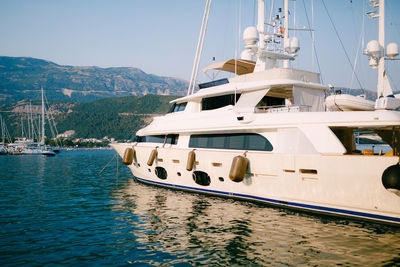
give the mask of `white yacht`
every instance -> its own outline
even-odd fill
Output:
[[[170,113],[154,119],[149,125],[138,131],[135,142],[112,144],[139,182],[183,190],[259,202],[284,207],[331,215],[383,222],[400,226],[400,168],[399,163],[400,143],[400,100],[393,97],[384,70],[384,57],[395,58],[397,46],[391,45],[383,55],[384,40],[381,35],[366,51],[372,63],[378,66],[378,99],[373,110],[359,110],[327,111],[325,103],[325,96],[329,86],[320,83],[320,74],[289,67],[289,61],[294,60],[299,48],[297,39],[288,37],[288,1],[284,3],[283,30],[279,33],[266,33],[264,26],[264,0],[258,0],[258,27],[249,27],[244,32],[245,51],[243,60],[232,60],[214,64],[206,69],[233,71],[239,75],[232,78],[201,84],[198,91],[194,92],[192,82],[187,96],[172,101],[173,107]],[[378,152],[368,149],[361,151],[356,148],[355,133],[361,131],[373,132],[392,148],[388,153]],[[382,31],[384,15],[384,0],[379,0],[379,24]],[[284,46],[276,48],[274,38],[281,38]],[[252,61],[250,56],[256,57],[256,61]]]

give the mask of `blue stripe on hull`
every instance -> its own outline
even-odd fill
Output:
[[[157,185],[165,187],[174,188],[189,191],[193,191],[197,192],[230,197],[234,198],[238,198],[252,200],[260,202],[269,203],[280,206],[319,212],[344,216],[348,216],[360,218],[377,221],[386,222],[400,226],[400,218],[386,216],[355,211],[312,205],[293,202],[282,201],[273,199],[243,194],[225,192],[223,191],[210,190],[201,188],[190,187],[172,184],[153,181],[136,177],[138,181],[145,183]]]

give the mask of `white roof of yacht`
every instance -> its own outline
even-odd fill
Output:
[[[317,73],[306,71],[289,68],[274,68],[259,72],[251,73],[234,77],[229,79],[229,83],[217,86],[201,89],[195,93],[190,95],[173,100],[169,103],[180,103],[205,97],[209,97],[227,94],[230,93],[241,93],[247,91],[252,91],[264,89],[284,88],[290,90],[295,86],[319,90],[329,90],[328,86],[319,83],[319,74]]]
[[[253,72],[256,64],[256,62],[249,60],[238,59],[240,60],[232,59],[230,59],[230,60],[219,62],[214,63],[201,70],[205,72],[209,70],[220,70],[238,74],[239,75],[247,74]]]
[[[186,102],[190,100],[199,99],[206,97],[209,97],[227,94],[230,93],[239,93],[253,91],[270,88],[283,88],[291,90],[293,86],[302,87],[318,90],[326,90],[330,88],[321,84],[313,83],[308,83],[296,80],[283,79],[281,80],[269,80],[257,81],[234,83],[229,83],[221,85],[208,88],[202,89],[193,94],[173,100],[169,103],[177,103]]]

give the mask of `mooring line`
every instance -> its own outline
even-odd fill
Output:
[[[116,166],[117,164],[116,170],[117,168],[116,173],[116,177],[117,187],[118,185],[118,157],[116,160]]]
[[[112,159],[107,163],[99,173],[99,176],[103,171],[112,161],[117,155],[117,152]]]

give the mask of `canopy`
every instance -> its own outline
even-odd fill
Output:
[[[222,62],[217,62],[210,65],[204,68],[202,71],[205,72],[209,70],[221,70],[233,73],[236,73],[239,75],[251,73],[253,72],[256,64],[256,62],[249,60],[245,60],[241,59],[239,60],[232,59]],[[236,61],[236,65],[235,67],[235,63]],[[235,71],[236,68],[236,72]]]

